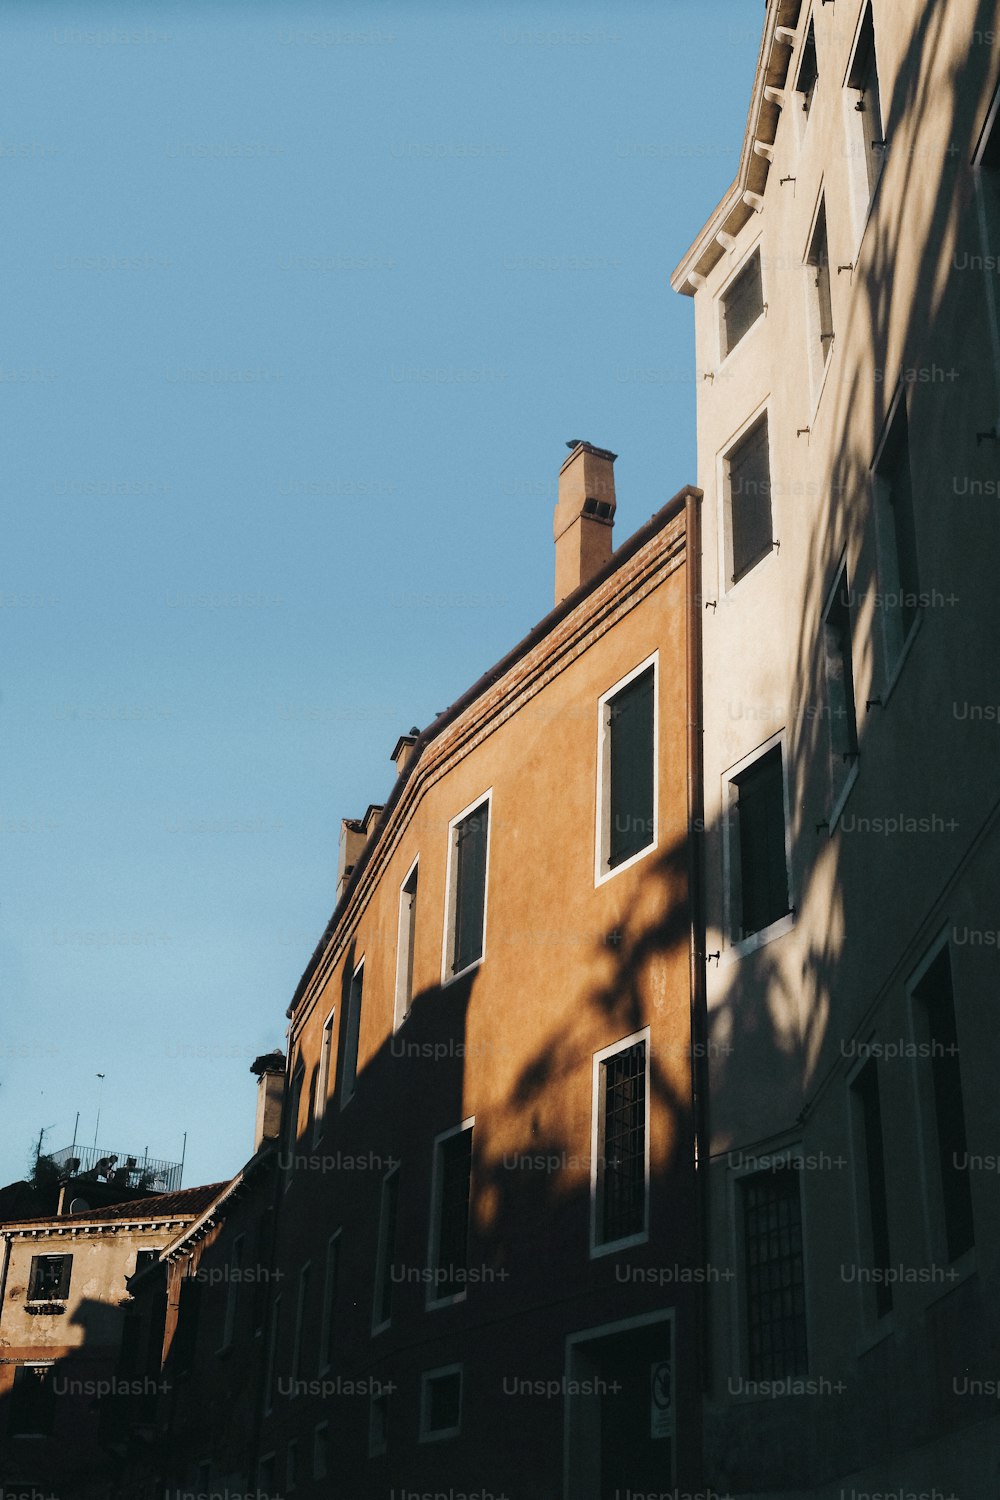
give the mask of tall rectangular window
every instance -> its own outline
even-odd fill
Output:
[[[883,619],[887,667],[891,672],[917,619],[919,603],[919,576],[905,391],[898,399],[884,443],[874,466],[874,476],[879,593]]]
[[[813,100],[818,77],[818,72],[814,20],[810,18],[802,46],[798,70],[796,76],[795,89],[804,115],[808,116]]]
[[[362,961],[353,973],[349,990],[346,1023],[346,1030],[341,1078],[340,1107],[344,1107],[354,1095],[356,1086],[363,996],[364,966]]]
[[[307,1313],[311,1273],[311,1265],[307,1262],[300,1270],[291,1363],[291,1379],[296,1380],[301,1379],[303,1363],[303,1353],[307,1323]]]
[[[815,222],[807,256],[807,265],[811,288],[809,317],[813,350],[811,362],[814,399],[818,397],[823,374],[833,349],[834,337],[830,269],[825,202],[821,201]]]
[[[328,1100],[335,1017],[335,1009],[332,1009],[325,1020],[322,1033],[320,1059],[316,1085],[313,1133],[313,1145],[319,1144],[325,1129]]]
[[[394,1027],[398,1029],[409,1013],[413,994],[413,971],[419,862],[415,860],[401,887],[399,903],[394,1018]]]
[[[275,1368],[280,1330],[281,1306],[281,1295],[277,1294],[271,1306],[271,1316],[266,1359],[263,1391],[264,1413],[269,1414],[273,1408],[275,1384]]]
[[[397,1166],[383,1178],[382,1188],[372,1324],[373,1332],[377,1332],[390,1324],[392,1309],[393,1269],[395,1261],[395,1254],[400,1176],[400,1170]]]
[[[859,1216],[862,1227],[860,1251],[869,1269],[882,1273],[874,1281],[874,1310],[877,1318],[886,1315],[892,1308],[892,1285],[884,1273],[890,1265],[890,1250],[884,1142],[877,1061],[873,1056],[861,1069],[851,1084],[855,1138],[858,1147],[855,1164],[859,1193]]]
[[[930,1072],[933,1116],[931,1138],[948,1261],[954,1261],[974,1245],[973,1207],[968,1167],[966,1123],[950,957],[948,945],[943,946],[913,991],[921,1020]]]
[[[731,584],[737,582],[770,552],[773,546],[768,431],[766,414],[730,449],[724,461],[725,478],[727,569]]]
[[[823,654],[829,734],[831,795],[834,800],[839,796],[857,759],[858,747],[853,667],[851,599],[847,570],[841,569],[823,619]]]
[[[444,973],[444,983],[469,969],[484,958],[490,809],[490,793],[485,798],[453,820],[449,828],[448,895]]]
[[[8,1429],[9,1435],[27,1437],[50,1436],[53,1430],[56,1398],[54,1382],[54,1364],[33,1363],[15,1366],[9,1402]]]
[[[245,1236],[239,1235],[234,1239],[227,1269],[226,1301],[223,1321],[222,1348],[228,1348],[234,1341],[237,1324],[245,1243]]]
[[[370,1395],[369,1418],[369,1457],[375,1457],[385,1454],[387,1450],[388,1430],[388,1407],[389,1399],[388,1392],[380,1386],[373,1387]]]
[[[742,1182],[748,1370],[751,1380],[781,1379],[804,1375],[807,1370],[807,1344],[801,1204],[799,1170],[791,1165],[751,1176]]]
[[[885,159],[881,98],[876,55],[872,11],[870,3],[865,10],[848,76],[848,88],[851,94],[856,121],[854,134],[855,154],[863,169],[863,183],[870,203]]]
[[[313,1438],[313,1449],[312,1478],[321,1479],[328,1477],[330,1470],[330,1462],[329,1447],[330,1443],[328,1423],[324,1422],[315,1426]]]
[[[780,743],[769,750],[731,779],[735,790],[736,840],[738,851],[734,885],[735,939],[739,940],[761,931],[790,912],[786,846],[786,832],[782,756]]]
[[[726,357],[737,345],[764,311],[760,255],[759,250],[754,250],[744,266],[723,293],[720,300],[722,356]]]
[[[337,1230],[327,1242],[325,1266],[323,1303],[319,1345],[319,1369],[321,1374],[327,1370],[332,1362],[336,1341],[337,1298],[339,1273],[341,1231]]]
[[[68,1297],[73,1261],[72,1255],[42,1255],[32,1257],[29,1280],[28,1301],[41,1301],[64,1300]]]
[[[648,1206],[648,1040],[647,1036],[620,1043],[595,1055],[594,1094],[594,1146],[592,1162],[592,1247],[603,1250],[643,1237],[647,1230]]]
[[[465,1297],[467,1286],[469,1212],[470,1207],[473,1121],[466,1121],[462,1126],[438,1138],[435,1144],[434,1185],[430,1250],[431,1274],[428,1283],[428,1301],[431,1305]]]
[[[597,858],[595,876],[597,884],[657,844],[656,738],[657,718],[657,657],[635,669],[599,699]]]

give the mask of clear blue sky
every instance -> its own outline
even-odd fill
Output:
[[[100,1092],[100,1145],[177,1159],[187,1130],[186,1185],[230,1176],[252,1149],[255,1054],[283,1044],[285,1009],[333,905],[339,822],[387,796],[397,734],[427,723],[549,610],[553,578],[552,509],[565,440],[581,437],[617,451],[619,541],[695,475],[693,309],[670,290],[667,276],[735,174],[764,10],[748,0],[586,4],[51,4],[9,2],[0,18],[3,332],[0,361],[6,523],[0,548],[0,830],[4,852],[0,898],[0,1183],[21,1176],[40,1128],[48,1149],[93,1138]]]

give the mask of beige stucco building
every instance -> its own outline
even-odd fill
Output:
[[[769,0],[738,177],[673,274],[673,288],[694,298],[698,384],[698,482],[704,493],[704,787],[711,1160],[708,1256],[720,1274],[708,1283],[707,1482],[734,1494],[995,1493],[1000,1463],[1000,1269],[997,1074],[1000,705],[995,580],[1000,561],[997,318],[1000,239],[997,7],[995,0]]]

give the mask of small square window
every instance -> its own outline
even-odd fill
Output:
[[[443,984],[469,970],[484,959],[491,794],[454,819],[449,827],[448,888],[446,911],[445,957],[442,980]]]
[[[467,1290],[468,1232],[471,1186],[473,1122],[468,1120],[460,1127],[438,1138],[435,1145],[433,1207],[430,1251],[431,1275],[428,1281],[428,1305],[435,1305],[464,1298]]]
[[[72,1255],[42,1255],[32,1257],[29,1282],[28,1301],[45,1301],[64,1300],[68,1297],[73,1259]]]
[[[730,585],[737,582],[772,551],[773,545],[768,429],[766,413],[731,448],[724,458],[725,484],[727,568]]]
[[[790,913],[786,839],[785,799],[781,745],[776,744],[738,773],[730,776],[730,794],[735,832],[735,858],[731,861],[733,881],[733,941],[739,941],[762,931]]]
[[[456,1365],[426,1372],[422,1377],[420,1437],[422,1441],[438,1440],[457,1436],[461,1429],[462,1383],[462,1366]]]
[[[733,350],[762,314],[764,310],[760,255],[759,250],[754,250],[744,266],[722,294],[720,301],[722,346],[723,359]]]

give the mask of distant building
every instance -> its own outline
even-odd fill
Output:
[[[124,1391],[115,1381],[128,1295],[126,1279],[196,1218],[220,1186],[213,1185],[73,1211],[71,1199],[60,1214],[0,1223],[0,1474],[11,1494],[27,1489],[66,1500],[107,1495],[119,1469],[113,1432],[104,1421],[111,1398],[149,1398],[150,1389]]]
[[[704,767],[711,1147],[706,1481],[721,1494],[837,1497],[875,1493],[993,1494],[1000,1477],[1000,1324],[997,1045],[1000,740],[998,624],[1000,411],[1000,124],[998,116],[1000,9],[994,0],[769,1],[737,178],[674,273],[673,287],[695,300],[700,485],[704,491]]]

